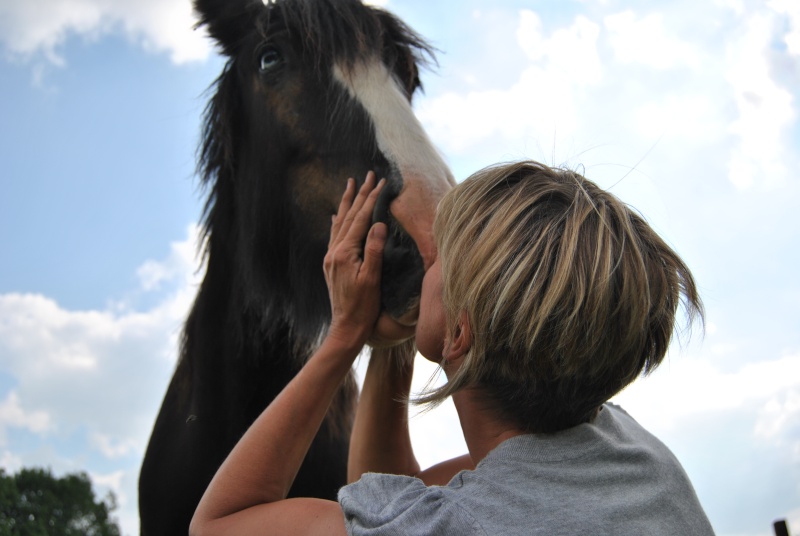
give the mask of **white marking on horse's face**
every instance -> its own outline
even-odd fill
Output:
[[[390,208],[393,215],[415,241],[423,259],[426,271],[436,258],[436,250],[432,235],[432,227],[438,202],[454,183],[451,173],[414,114],[400,84],[378,58],[357,64],[348,69],[336,64],[333,69],[334,76],[365,109],[372,119],[378,145],[383,154],[400,172],[403,178],[403,189]]]

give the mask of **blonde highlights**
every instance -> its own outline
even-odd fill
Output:
[[[455,187],[440,203],[434,228],[443,273],[443,300],[451,333],[463,311],[468,317],[474,341],[460,368],[444,386],[417,399],[422,402],[438,402],[462,388],[478,386],[502,415],[531,431],[547,432],[559,430],[588,420],[596,408],[640,375],[656,368],[663,359],[672,336],[677,308],[682,296],[690,321],[697,315],[702,319],[702,306],[692,276],[685,264],[642,218],[617,199],[577,173],[532,162],[522,162],[485,168]]]

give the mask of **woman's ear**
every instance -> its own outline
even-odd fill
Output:
[[[443,356],[445,363],[458,367],[472,345],[472,335],[470,322],[466,311],[462,311],[453,333],[449,333],[445,342],[444,354]]]

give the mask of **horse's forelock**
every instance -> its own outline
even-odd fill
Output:
[[[302,44],[306,60],[313,62],[317,69],[324,69],[336,62],[348,67],[359,61],[369,60],[377,53],[390,68],[397,66],[396,73],[406,87],[409,98],[415,89],[420,86],[417,69],[435,62],[434,48],[397,17],[382,9],[364,5],[358,0],[269,0],[257,24],[261,35],[266,39],[272,31],[284,29],[295,34]]]

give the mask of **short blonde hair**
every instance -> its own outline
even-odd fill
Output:
[[[577,173],[532,162],[522,162],[485,168],[455,187],[440,203],[433,230],[442,263],[443,301],[451,333],[463,312],[468,315],[473,341],[461,367],[445,385],[417,399],[421,402],[438,402],[462,388],[478,386],[499,414],[533,432],[553,432],[588,421],[598,407],[643,373],[649,373],[661,363],[670,342],[681,295],[691,324],[696,315],[702,320],[703,309],[692,275],[682,260],[643,220],[620,200]]]

